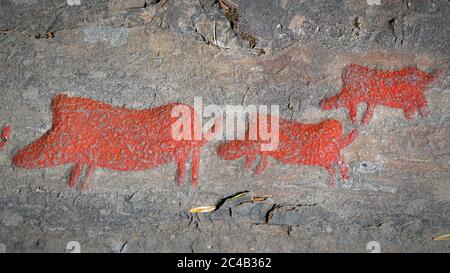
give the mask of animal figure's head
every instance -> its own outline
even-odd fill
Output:
[[[442,73],[442,69],[437,69],[430,73],[426,73],[426,72],[415,69],[417,70],[413,72],[415,73],[417,78],[420,79],[421,84],[424,86],[428,85],[430,83],[440,76]]]
[[[51,140],[55,138],[53,138],[50,132],[48,132],[31,144],[23,148],[17,152],[13,158],[13,162],[15,166],[29,169],[55,166],[61,164],[64,158],[57,150],[61,150],[58,143],[55,143]]]
[[[2,131],[1,135],[0,136],[0,150],[5,146],[9,139],[11,131],[11,127],[9,126],[5,126]]]
[[[364,92],[357,92],[358,89],[356,89],[353,87],[346,85],[344,85],[341,90],[339,94],[333,96],[325,99],[321,101],[320,106],[323,110],[332,110],[340,108],[340,107],[349,108],[355,100],[360,101],[364,98]]]
[[[336,109],[339,107],[338,100],[339,102],[339,97],[340,96],[336,95],[325,99],[321,101],[320,106],[323,110],[331,110]]]
[[[343,84],[339,94],[323,100],[320,105],[323,110],[332,110],[341,107],[349,108],[350,105],[356,100],[360,101],[364,99],[365,96],[368,91],[368,79],[373,78],[376,72],[365,67],[357,64],[348,64],[344,69],[341,74],[342,84]]]

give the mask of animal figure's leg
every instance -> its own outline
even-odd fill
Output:
[[[411,107],[408,107],[403,109],[405,118],[409,120],[414,118],[414,116],[416,109]]]
[[[72,170],[72,172],[68,182],[68,186],[72,188],[73,187],[75,186],[80,176],[82,170],[84,166],[83,164],[78,163],[77,162]]]
[[[336,172],[334,166],[334,164],[330,164],[330,165],[326,167],[326,169],[328,172],[329,176],[329,180],[328,185],[330,188],[334,188],[336,185],[336,178],[335,180]]]
[[[340,144],[340,148],[344,148],[345,147],[352,143],[359,135],[359,131],[358,129],[354,129],[346,136],[341,139]]]
[[[367,108],[365,112],[364,116],[361,123],[365,125],[369,123],[373,115],[375,108],[376,104],[374,103],[369,103],[368,101],[367,106]]]
[[[417,105],[417,109],[418,109],[421,116],[424,117],[428,115],[429,111],[426,100],[425,95],[424,97],[423,95],[418,97]]]
[[[350,103],[349,107],[348,105],[349,113],[349,117],[352,122],[355,122],[357,117],[357,108],[358,110],[357,106],[359,106],[355,103]]]
[[[200,159],[201,147],[197,146],[198,147],[194,147],[192,151],[192,184],[196,189],[198,186],[198,176],[200,164]]]
[[[90,183],[92,179],[92,176],[95,170],[95,166],[91,165],[88,165],[87,168],[86,175],[85,173],[84,181],[80,188],[82,191],[86,189],[90,186]]]
[[[260,161],[257,167],[256,166],[255,174],[258,175],[264,171],[268,166],[269,165],[268,158],[267,154],[261,154]]]
[[[423,105],[420,109],[419,107],[419,112],[422,117],[426,117],[429,113],[429,110],[426,104],[424,107]]]
[[[342,179],[344,180],[348,180],[349,178],[349,168],[347,164],[345,163],[344,158],[342,155],[340,155],[338,161],[338,166],[341,176]]]
[[[184,183],[185,178],[186,174],[186,161],[187,156],[184,154],[178,159],[177,164],[177,185],[180,186]]]
[[[251,169],[251,168],[253,164],[255,159],[256,159],[256,155],[254,154],[250,154],[246,156],[245,159],[244,167],[244,171],[247,170]]]

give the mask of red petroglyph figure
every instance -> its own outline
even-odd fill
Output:
[[[2,132],[0,136],[0,150],[2,150],[4,146],[5,146],[9,139],[11,131],[11,127],[9,126],[5,126],[2,130]]]
[[[105,168],[126,171],[137,171],[155,167],[173,161],[177,162],[178,169],[177,182],[181,185],[185,179],[187,159],[192,158],[192,184],[196,187],[198,183],[198,176],[201,146],[205,144],[206,140],[175,140],[171,134],[171,125],[179,118],[171,116],[171,112],[174,107],[183,104],[175,103],[168,104],[156,108],[143,110],[133,110],[112,106],[108,104],[85,98],[71,97],[60,94],[54,97],[51,104],[53,119],[52,128],[33,143],[20,150],[13,158],[13,162],[17,167],[30,168],[48,167],[66,164],[75,164],[68,182],[69,187],[75,186],[85,166],[87,166],[84,182],[81,186],[81,190],[87,187],[95,168]],[[184,105],[192,110],[192,116],[196,114],[191,106]]]
[[[218,155],[225,160],[235,160],[245,156],[245,161],[244,168],[249,169],[258,155],[260,156],[260,161],[254,173],[259,174],[268,167],[268,155],[285,164],[306,165],[319,166],[325,168],[329,174],[329,186],[334,187],[336,183],[335,177],[336,175],[335,166],[337,165],[343,180],[349,180],[349,169],[342,156],[340,150],[350,144],[358,136],[358,131],[354,130],[344,137],[341,122],[332,119],[326,120],[316,124],[304,124],[289,120],[279,119],[279,143],[278,148],[272,151],[261,151],[261,144],[266,143],[258,138],[251,140],[247,129],[245,140],[235,140],[227,142],[219,146],[218,151]]]
[[[428,84],[436,77],[437,73],[426,73],[413,67],[408,67],[395,71],[385,71],[370,69],[360,65],[354,64],[349,64],[342,73],[342,78],[343,86],[340,93],[322,101],[321,106],[324,110],[336,109],[340,107],[344,107],[348,109],[350,118],[353,122],[356,120],[358,104],[365,102],[367,106],[365,113],[362,120],[362,124],[367,124],[371,119],[377,104],[395,108],[402,109],[407,119],[412,119],[417,109],[422,116],[426,116],[428,112],[427,104],[424,92]]]

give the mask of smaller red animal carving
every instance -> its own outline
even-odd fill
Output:
[[[344,137],[341,123],[337,120],[329,119],[316,124],[304,124],[289,120],[279,119],[279,145],[274,151],[261,151],[261,145],[267,141],[255,140],[250,140],[248,131],[247,129],[245,140],[237,140],[229,141],[219,146],[218,151],[218,155],[225,160],[235,160],[245,156],[245,160],[244,169],[250,169],[257,156],[261,157],[259,163],[255,170],[255,174],[259,174],[267,168],[269,163],[267,158],[270,156],[285,164],[304,165],[319,166],[325,168],[329,174],[329,186],[333,187],[337,184],[335,179],[336,173],[335,166],[337,166],[343,180],[349,180],[349,168],[340,152],[345,147],[351,143],[358,135],[358,131],[354,130]],[[274,117],[268,117],[269,120]]]
[[[178,167],[177,183],[182,184],[185,178],[187,159],[192,158],[192,184],[197,188],[200,159],[200,150],[207,140],[175,140],[172,135],[171,126],[178,118],[172,116],[172,108],[183,104],[173,103],[146,110],[135,110],[112,106],[108,104],[85,98],[71,97],[61,94],[54,97],[51,104],[53,119],[52,128],[36,141],[17,152],[13,159],[13,163],[18,167],[29,168],[49,167],[65,164],[75,164],[68,182],[69,187],[75,186],[84,168],[87,167],[84,182],[81,186],[81,190],[87,187],[95,168],[106,168],[125,171],[135,171],[153,168],[163,164],[175,161]],[[184,105],[189,108],[193,118],[196,113],[192,107]],[[193,126],[189,129],[194,130]]]
[[[2,150],[4,146],[5,146],[9,139],[11,131],[11,127],[9,126],[5,126],[4,128],[3,126],[2,132],[0,136],[0,150]]]
[[[404,114],[407,119],[412,119],[417,109],[422,116],[426,116],[428,112],[427,103],[424,94],[428,84],[437,76],[437,73],[427,73],[419,70],[413,67],[408,67],[395,71],[384,71],[371,69],[357,64],[350,64],[344,70],[342,74],[342,79],[343,85],[340,93],[321,102],[321,107],[325,110],[336,109],[343,106],[349,110],[349,117],[353,122],[356,120],[358,105],[363,102],[367,103],[366,110],[362,120],[362,124],[367,124],[371,119],[374,111],[377,105],[382,105],[403,110]]]

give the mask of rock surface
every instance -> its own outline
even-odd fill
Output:
[[[323,252],[338,251],[367,252],[366,246],[369,241],[379,241],[382,252],[450,252],[449,241],[433,241],[432,237],[450,233],[450,98],[449,79],[450,3],[445,0],[420,1],[404,0],[381,1],[381,5],[370,5],[365,1],[348,0],[336,1],[268,0],[254,1],[234,0],[236,11],[226,13],[215,0],[183,1],[179,0],[157,1],[81,1],[81,5],[69,5],[63,0],[1,0],[0,5],[0,126],[11,124],[12,134],[8,143],[0,153],[0,242],[8,252],[66,252],[67,242],[79,241],[82,252],[270,252]],[[280,116],[302,122],[317,122],[325,118],[334,118],[343,122],[346,133],[359,126],[360,137],[343,150],[345,160],[350,163],[352,182],[337,189],[327,188],[327,172],[319,167],[283,165],[270,158],[271,167],[259,176],[242,173],[243,160],[223,161],[215,154],[220,142],[211,142],[203,148],[198,191],[187,184],[180,188],[175,184],[176,163],[140,172],[121,172],[104,169],[97,169],[90,189],[84,193],[68,188],[65,182],[72,166],[27,170],[14,167],[10,161],[16,151],[38,138],[51,127],[50,100],[57,93],[86,97],[129,108],[144,109],[176,101],[192,105],[194,97],[202,97],[204,104],[232,105],[273,104],[280,105]],[[400,110],[379,106],[368,126],[350,123],[346,110],[321,111],[319,101],[340,92],[342,68],[350,62],[390,71],[413,65],[424,71],[441,70],[441,75],[429,85],[426,95],[430,110],[429,116],[406,120]],[[191,214],[189,208],[215,204],[219,208],[213,213]],[[271,196],[260,202],[251,202],[251,196]],[[234,201],[226,198],[240,192],[246,192]]]

